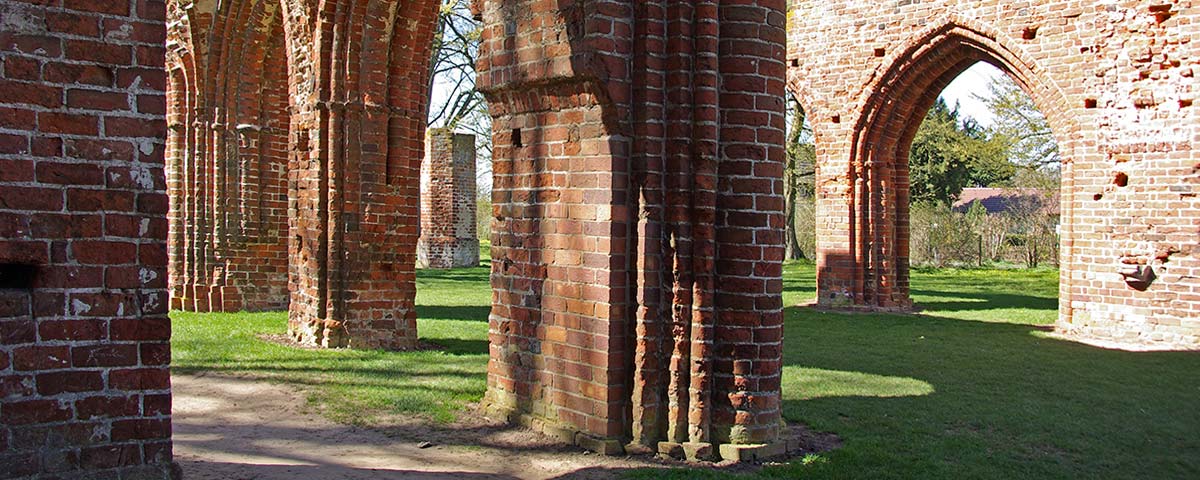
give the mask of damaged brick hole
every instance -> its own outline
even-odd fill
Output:
[[[29,264],[11,263],[0,264],[0,289],[32,289],[35,283],[38,270],[37,266]]]
[[[1127,174],[1123,172],[1118,172],[1114,175],[1113,184],[1119,187],[1124,187],[1128,186],[1129,178]]]
[[[1148,265],[1144,258],[1133,258],[1127,257],[1122,259],[1122,264],[1118,271],[1124,278],[1126,284],[1135,289],[1141,291],[1147,290],[1153,283],[1157,277],[1152,266]]]
[[[1171,10],[1173,6],[1171,3],[1160,3],[1151,5],[1149,9],[1154,15],[1156,22],[1160,24],[1166,21],[1174,16],[1174,14]]]

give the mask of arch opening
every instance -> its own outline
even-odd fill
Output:
[[[835,303],[848,296],[856,307],[883,310],[908,310],[912,308],[909,274],[911,259],[910,242],[911,190],[910,153],[923,117],[934,107],[942,91],[955,79],[976,64],[985,63],[1008,75],[1034,102],[1044,114],[1058,140],[1070,128],[1053,107],[1059,94],[1047,83],[1041,82],[1035,70],[990,37],[969,29],[952,25],[936,31],[909,51],[897,53],[895,64],[879,80],[866,96],[864,113],[855,127],[849,172],[851,199],[850,237],[846,262],[855,266],[850,269],[822,269],[822,290],[819,301],[824,304]],[[1063,181],[1069,181],[1069,150],[1063,149]],[[1064,225],[1069,225],[1069,208],[1062,206]]]
[[[976,267],[1013,265],[1033,268],[1057,262],[1059,200],[1061,188],[1061,171],[1057,143],[1047,122],[1025,91],[1006,73],[982,61],[972,66],[947,86],[922,121],[909,147],[910,218],[910,262],[915,266],[935,267],[954,266]]]

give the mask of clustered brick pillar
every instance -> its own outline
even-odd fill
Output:
[[[399,2],[335,0],[239,0],[219,2],[171,2],[170,54],[171,108],[172,286],[179,307],[201,310],[261,309],[288,306],[290,335],[305,343],[330,347],[405,349],[416,347],[415,282],[419,179],[428,104],[430,55],[438,5],[437,0]]]
[[[479,266],[480,245],[477,231],[476,170],[476,144],[474,135],[456,133],[451,129],[433,129],[427,136],[425,159],[421,168],[421,213],[420,236],[417,249],[418,268],[446,269]]]
[[[170,17],[179,19],[168,32],[169,109],[168,186],[171,202],[171,229],[169,239],[169,266],[173,308],[202,312],[283,309],[288,305],[287,274],[287,147],[289,127],[287,69],[282,18],[278,1],[227,2],[222,12],[203,12],[197,3],[170,2]]]
[[[495,413],[574,438],[577,443],[609,453],[627,447],[709,459],[718,450],[728,458],[779,451],[782,318],[782,187],[785,14],[783,1],[597,1],[564,3],[534,1],[476,2],[485,26],[478,84],[488,97],[494,122],[493,308],[490,325],[491,356],[486,404]]]
[[[164,178],[164,4],[160,1],[9,1],[0,2],[0,61],[3,65],[0,83],[0,379],[0,476],[7,478],[170,478],[171,469],[168,295],[166,288],[167,201]]]
[[[789,84],[804,105],[813,126],[818,155],[818,301],[823,306],[905,310],[910,306],[908,278],[908,150],[923,116],[946,85],[975,62],[986,61],[1008,73],[1030,94],[1052,128],[1062,156],[1061,282],[1058,333],[1076,339],[1129,348],[1200,349],[1200,148],[1200,125],[1195,104],[1200,66],[1195,40],[1200,31],[1200,12],[1192,2],[1039,2],[1024,4],[1000,1],[962,2],[943,0],[905,3],[848,1],[791,2],[789,37]]]

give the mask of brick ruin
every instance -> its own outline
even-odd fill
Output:
[[[775,442],[781,425],[782,270],[785,2],[703,1],[597,1],[581,2],[509,1],[476,3],[485,27],[477,84],[487,96],[493,118],[494,219],[492,241],[494,302],[490,326],[491,354],[486,405],[509,418],[575,436],[577,442],[605,452],[619,451],[626,442],[635,450],[689,451],[689,456],[709,456],[718,443],[726,455],[739,455],[737,445]]]
[[[420,234],[417,247],[417,267],[422,268],[445,269],[479,266],[480,261],[480,244],[477,231],[477,219],[476,136],[467,134],[458,134],[448,129],[432,129],[427,136],[424,160],[421,167],[421,189]]]
[[[165,130],[164,3],[160,1],[105,2],[69,1],[0,1],[0,305],[0,478],[82,478],[85,471],[97,478],[168,478],[171,468],[171,400],[166,238],[168,226],[164,145]]]
[[[1160,2],[958,2],[945,0],[916,2],[794,2],[789,25],[789,85],[805,107],[814,130],[818,156],[819,303],[824,306],[899,309],[910,308],[908,268],[908,150],[919,123],[942,89],[974,62],[988,62],[1009,74],[1032,98],[1052,128],[1062,156],[1061,290],[1057,332],[1071,338],[1127,348],[1200,348],[1200,156],[1196,98],[1198,91],[1200,18],[1194,1]]]
[[[975,61],[991,61],[1018,79],[1052,123],[1064,155],[1062,334],[1128,344],[1196,348],[1200,305],[1198,229],[1200,177],[1195,95],[1197,17],[1193,2],[971,2],[797,2],[788,14],[785,1],[476,1],[485,28],[479,82],[494,115],[493,304],[487,410],[605,452],[645,450],[740,458],[780,451],[781,397],[784,91],[790,85],[813,118],[820,162],[820,301],[829,307],[908,308],[906,155],[917,121],[947,82]],[[202,311],[290,307],[289,329],[305,343],[400,350],[415,345],[414,276],[418,238],[419,189],[435,0],[0,1],[0,195],[0,462],[16,477],[167,478],[170,474],[169,306]]]
[[[329,347],[408,349],[416,347],[415,280],[420,163],[423,156],[429,87],[429,65],[438,1],[241,0],[221,1],[170,1],[166,65],[170,81],[167,150],[173,218],[169,252],[174,306],[200,311],[289,308],[289,333],[299,341]]]

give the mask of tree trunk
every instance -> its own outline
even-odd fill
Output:
[[[789,101],[793,114],[792,130],[789,135],[787,149],[787,157],[784,175],[785,213],[786,217],[785,226],[785,255],[788,260],[798,260],[806,258],[799,245],[796,227],[796,205],[798,194],[798,159],[802,130],[805,117],[805,112],[797,100],[789,95]]]

